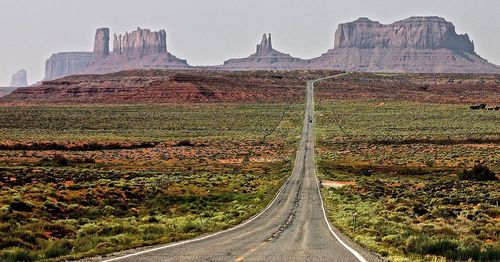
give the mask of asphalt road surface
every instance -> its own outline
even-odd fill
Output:
[[[343,261],[377,261],[378,257],[359,247],[343,236],[327,222],[315,172],[314,155],[314,106],[313,83],[323,79],[318,79],[307,83],[307,101],[303,128],[292,174],[280,190],[276,197],[264,211],[252,219],[231,229],[195,239],[139,251],[130,251],[108,258],[104,261]]]

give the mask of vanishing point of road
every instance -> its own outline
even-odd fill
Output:
[[[315,175],[314,148],[314,83],[325,78],[307,82],[307,100],[303,128],[299,146],[296,156],[292,173],[273,200],[261,213],[249,220],[233,228],[210,235],[140,251],[128,251],[114,257],[109,257],[106,261],[278,261],[337,261],[341,262],[362,261],[378,261],[377,257],[354,243],[342,235],[330,225],[327,219],[319,190],[318,181]]]

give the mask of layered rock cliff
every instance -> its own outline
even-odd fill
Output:
[[[272,45],[271,34],[269,33],[267,37],[265,33],[262,38],[261,43],[256,46],[256,52],[248,57],[244,58],[240,58],[230,59],[224,62],[224,64],[219,68],[234,70],[285,70],[302,68],[307,62],[302,59],[293,57],[288,54],[283,53],[273,49]]]
[[[114,55],[125,55],[129,56],[138,55],[140,56],[154,54],[162,54],[167,53],[166,36],[166,31],[162,30],[155,32],[151,32],[150,30],[137,28],[137,30],[130,33],[126,33],[123,35],[118,35],[114,34],[113,49]]]
[[[305,72],[271,72],[267,71],[251,72],[244,72],[205,70],[201,71],[181,70],[132,70],[100,75],[76,75],[50,81],[45,81],[38,86],[17,89],[14,93],[0,99],[0,105],[10,104],[51,103],[104,103],[108,104],[115,103],[121,104],[126,103],[198,103],[231,102],[245,103],[268,102],[278,103],[280,102],[303,101],[304,97],[303,83],[307,80],[326,76],[333,73],[329,71]]]
[[[27,71],[23,69],[21,69],[14,74],[12,75],[11,80],[10,87],[24,87],[28,86],[27,79]]]
[[[97,29],[95,39],[94,58],[89,66],[78,72],[81,74],[101,74],[115,72],[124,70],[143,69],[178,69],[190,67],[185,60],[179,59],[174,56],[167,51],[166,36],[165,30],[153,31],[146,29],[137,28],[137,30],[120,35],[114,35],[112,53],[106,52],[109,48],[109,29],[105,28]]]
[[[361,18],[356,21],[339,25],[335,35],[335,48],[344,48],[355,47],[363,49],[384,48],[404,48],[427,49],[449,49],[458,52],[465,52],[471,54],[475,54],[474,49],[474,44],[470,40],[468,34],[460,35],[456,33],[454,25],[442,18],[436,17],[413,17],[405,20],[396,22],[390,25],[383,25],[378,22],[371,21],[367,18]]]
[[[490,63],[476,54],[473,43],[467,34],[460,35],[456,33],[454,25],[442,18],[436,17],[413,17],[387,25],[372,21],[367,18],[361,18],[356,21],[339,25],[335,34],[334,47],[320,57],[311,60],[310,68],[327,68],[356,71],[403,72],[444,73],[463,73],[476,72],[481,73],[500,72],[500,67]]]
[[[51,80],[59,78],[65,76],[74,74],[86,68],[93,59],[95,53],[89,52],[60,52],[52,55],[45,63],[45,80]]]

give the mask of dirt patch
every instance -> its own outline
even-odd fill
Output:
[[[321,185],[322,187],[331,188],[340,188],[349,185],[356,185],[356,182],[352,181],[339,181],[325,180],[321,180]]]

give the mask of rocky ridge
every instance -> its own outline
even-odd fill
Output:
[[[60,103],[103,103],[107,104],[114,103],[199,103],[226,102],[247,103],[264,102],[269,103],[295,102],[300,103],[304,98],[304,83],[308,80],[337,74],[341,71],[321,70],[266,71],[198,70],[134,70],[102,75],[76,75],[50,81],[45,81],[38,86],[21,87],[12,93],[0,99],[0,105],[18,105]],[[342,77],[319,82],[317,95],[318,101],[325,99],[357,99],[377,101],[398,100],[434,103],[465,103],[476,104],[483,103],[496,106],[500,100],[500,74],[392,74],[385,76],[368,73],[357,72]]]
[[[0,104],[63,103],[181,103],[230,102],[277,102],[304,101],[303,83],[308,79],[323,77],[336,72],[328,71],[284,71],[274,72],[270,71],[240,72],[225,70],[218,71],[212,70],[133,70],[101,75],[74,75],[50,81],[44,81],[41,85],[27,88],[19,88],[13,93],[1,99]]]
[[[271,34],[269,33],[267,37],[265,33],[262,38],[261,43],[256,46],[256,52],[248,57],[244,58],[240,58],[230,59],[226,61],[218,68],[233,70],[253,70],[257,69],[262,70],[286,70],[303,68],[307,61],[302,59],[293,57],[288,54],[283,53],[273,49],[272,45]]]

